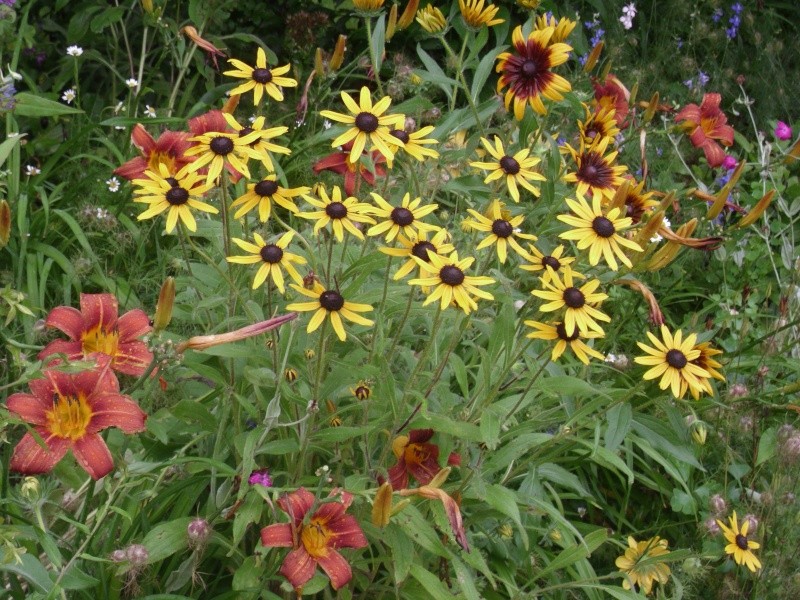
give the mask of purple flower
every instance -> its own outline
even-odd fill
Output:
[[[723,15],[723,12],[721,8],[716,8],[718,9],[715,9],[712,15],[712,21],[715,23],[721,22],[720,21]]]
[[[699,87],[703,87],[709,82],[710,78],[707,74],[702,71],[699,71],[698,76],[698,83]]]
[[[588,59],[589,54],[587,53],[578,57],[579,62],[581,66],[585,65],[585,64]]]
[[[790,126],[786,123],[782,121],[777,121],[777,123],[774,132],[776,138],[783,141],[788,140],[792,138],[792,130]]]
[[[691,90],[693,87],[693,81],[691,78],[686,80],[683,83],[687,88]]]
[[[259,469],[252,472],[249,477],[248,481],[250,485],[260,485],[266,487],[271,487],[273,483],[268,471],[268,469]]]
[[[729,171],[735,169],[738,163],[734,156],[726,155],[722,163],[722,167]]]
[[[663,155],[663,150],[661,147],[657,147],[656,149],[656,153],[658,157],[664,156]]]
[[[679,37],[676,41],[676,45],[678,49],[681,49],[683,45],[683,40],[680,38]]]
[[[12,7],[16,4],[16,0],[0,0],[0,4],[6,5],[7,6]]]
[[[739,2],[737,2],[731,6],[731,9],[734,13],[739,14],[742,12],[743,8],[742,4]]]
[[[10,111],[14,109],[15,105],[15,96],[16,90],[12,82],[9,81],[4,83],[0,83],[0,111]]]
[[[734,27],[733,27],[726,29],[726,36],[730,39],[734,39],[737,35],[738,30]]]
[[[594,34],[591,40],[590,45],[593,47],[597,45],[601,40],[605,32],[603,29],[598,27],[594,33]]]

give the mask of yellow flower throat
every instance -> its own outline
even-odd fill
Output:
[[[53,435],[74,441],[84,436],[92,415],[92,410],[83,395],[73,396],[62,396],[54,393],[53,402],[53,409],[46,412],[47,428]]]
[[[330,531],[325,525],[323,520],[316,518],[312,518],[309,524],[302,527],[301,536],[302,543],[308,554],[314,558],[325,557],[328,553],[328,546],[331,535]]]
[[[118,348],[119,334],[115,327],[112,331],[105,331],[99,326],[84,333],[82,337],[82,346],[84,354],[87,355],[96,352],[102,353],[112,357],[116,356]]]

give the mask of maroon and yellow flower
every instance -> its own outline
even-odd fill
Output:
[[[578,328],[571,334],[567,334],[563,323],[554,323],[548,324],[526,319],[525,324],[535,330],[525,336],[532,339],[556,341],[551,354],[551,360],[557,362],[568,346],[579,360],[588,366],[590,361],[589,356],[602,360],[605,356],[587,345],[583,340],[603,337],[598,332],[592,331],[581,332]]]
[[[504,52],[499,55],[496,71],[501,74],[497,86],[498,94],[506,87],[504,100],[507,111],[513,101],[515,118],[519,120],[523,119],[526,103],[530,105],[536,113],[543,115],[548,111],[542,101],[542,96],[553,101],[563,101],[563,93],[571,90],[571,84],[561,76],[554,73],[550,69],[566,62],[572,47],[564,43],[551,43],[551,39],[556,32],[556,28],[550,27],[534,31],[524,38],[522,32],[522,26],[517,26],[512,34],[513,52]]]
[[[355,517],[345,514],[353,499],[351,494],[338,490],[332,492],[331,497],[339,495],[340,501],[329,501],[320,505],[309,491],[302,487],[295,492],[284,495],[277,501],[280,508],[289,515],[291,522],[269,525],[261,529],[261,541],[264,546],[293,548],[283,561],[280,572],[296,589],[302,588],[313,576],[318,565],[327,574],[334,589],[338,589],[347,584],[353,576],[349,562],[338,552],[339,548],[364,548],[368,543]]]
[[[526,258],[532,264],[521,264],[520,269],[532,272],[544,271],[541,277],[544,281],[548,281],[550,277],[550,271],[558,272],[562,266],[570,265],[575,261],[574,257],[563,257],[564,246],[560,245],[555,248],[550,255],[546,255],[533,245],[528,244],[529,252]]]
[[[609,73],[602,84],[596,81],[593,82],[595,94],[595,103],[599,110],[613,108],[615,120],[620,127],[625,127],[629,110],[630,92],[615,75]]]
[[[577,194],[603,200],[603,198],[609,201],[613,198],[616,190],[624,181],[622,176],[627,169],[625,165],[615,165],[618,151],[607,152],[608,146],[611,139],[606,137],[598,139],[587,145],[582,139],[578,150],[566,143],[565,147],[576,164],[576,170],[564,176],[563,181],[577,184]]]
[[[11,470],[27,474],[47,473],[71,450],[79,464],[94,480],[103,477],[113,469],[113,459],[99,432],[109,427],[117,427],[126,433],[137,433],[145,430],[146,415],[131,398],[120,393],[118,382],[111,369],[111,361],[106,355],[95,355],[97,368],[73,374],[52,370],[44,370],[44,378],[29,381],[30,393],[15,393],[8,398],[7,409],[32,425],[37,436],[27,432],[14,449],[10,464]]]
[[[190,135],[186,132],[164,131],[156,141],[142,125],[137,123],[131,131],[131,141],[142,155],[130,160],[114,170],[114,174],[121,176],[128,180],[142,178],[146,170],[159,172],[159,164],[164,164],[171,175],[177,172],[185,165],[194,159],[184,154],[191,144],[188,140]]]
[[[439,454],[439,449],[437,445],[428,443],[434,434],[432,429],[410,430],[408,436],[402,435],[395,438],[392,443],[392,449],[398,462],[388,470],[389,480],[394,490],[400,490],[408,487],[410,474],[421,485],[427,485],[441,469],[438,462]]]
[[[139,338],[152,330],[147,316],[141,309],[134,309],[118,318],[118,301],[113,294],[81,294],[80,299],[81,310],[66,306],[55,307],[48,315],[45,321],[46,326],[58,329],[69,336],[70,340],[53,340],[37,355],[40,360],[58,353],[66,354],[68,360],[79,360],[98,353],[108,356],[111,361],[111,368],[121,373],[136,376],[141,376],[153,360],[153,355]]]
[[[726,115],[720,110],[721,95],[717,93],[706,93],[703,98],[701,105],[689,104],[676,115],[676,122],[684,121],[683,126],[690,135],[690,140],[694,146],[702,149],[710,167],[716,167],[722,165],[726,155],[720,143],[725,146],[732,146],[734,139],[734,130],[727,122]]]
[[[259,218],[262,223],[269,219],[272,209],[272,204],[274,203],[295,214],[300,211],[292,198],[306,194],[312,190],[306,186],[295,188],[283,187],[278,181],[276,173],[269,172],[258,183],[248,184],[246,192],[231,204],[230,209],[238,208],[233,218],[240,218],[257,207]]]

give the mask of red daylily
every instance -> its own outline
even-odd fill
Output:
[[[432,429],[410,430],[408,436],[401,435],[395,438],[392,444],[392,449],[399,462],[388,470],[390,482],[394,490],[401,490],[407,488],[409,483],[409,473],[422,485],[427,485],[441,469],[438,462],[439,454],[439,449],[437,445],[428,443],[434,433]]]
[[[126,433],[137,433],[145,430],[146,415],[130,397],[120,394],[118,381],[112,371],[109,357],[96,354],[97,368],[72,374],[51,370],[44,370],[44,378],[30,381],[28,386],[33,394],[15,393],[7,399],[7,409],[32,424],[43,445],[30,433],[26,433],[14,449],[10,465],[11,470],[27,474],[37,474],[50,471],[70,449],[79,464],[94,480],[103,477],[113,469],[113,460],[108,448],[98,432],[113,425]]]
[[[734,130],[727,122],[726,115],[720,110],[721,95],[717,93],[706,93],[703,98],[701,105],[689,104],[676,115],[676,122],[685,121],[684,126],[690,134],[690,140],[694,146],[702,149],[708,162],[711,167],[717,167],[723,164],[726,154],[719,142],[726,147],[731,146],[734,141]]]
[[[629,110],[630,92],[614,74],[608,74],[603,85],[596,80],[592,83],[595,91],[595,101],[599,109],[606,108],[614,108],[617,125],[621,127],[625,126]]]
[[[147,348],[146,344],[138,338],[152,330],[147,316],[141,309],[134,309],[118,318],[118,301],[113,294],[81,294],[80,299],[81,310],[65,306],[55,307],[47,316],[45,324],[60,330],[69,336],[70,340],[53,340],[39,353],[38,358],[42,359],[57,353],[66,354],[69,360],[79,360],[95,353],[106,355],[111,359],[111,368],[121,373],[136,376],[144,374],[153,359],[153,355]]]
[[[355,163],[350,162],[349,155],[352,148],[352,142],[348,142],[341,147],[341,151],[330,154],[316,162],[312,168],[315,174],[319,174],[323,170],[328,170],[344,176],[344,192],[349,196],[354,195],[356,180],[356,168],[358,168],[362,179],[372,187],[375,183],[375,176],[385,177],[386,170],[379,165],[386,162],[386,158],[376,149],[369,153],[376,172],[372,173],[362,161]],[[366,151],[361,156],[368,155]]]
[[[295,492],[281,496],[278,501],[280,508],[290,516],[291,523],[270,525],[261,529],[261,541],[264,546],[293,548],[283,561],[280,571],[296,589],[300,588],[312,578],[318,564],[327,575],[334,589],[339,589],[352,579],[352,571],[347,561],[337,550],[344,547],[361,548],[367,546],[368,542],[355,517],[345,514],[353,499],[351,494],[337,489],[330,493],[330,498],[340,494],[340,501],[330,501],[321,505],[313,514],[309,515],[315,504],[315,496],[302,487]]]
[[[115,174],[130,180],[143,178],[145,170],[150,170],[159,173],[159,164],[164,164],[172,176],[186,164],[193,161],[194,157],[184,156],[184,151],[190,147],[189,134],[185,132],[164,131],[156,141],[141,124],[136,124],[131,132],[131,140],[142,155],[130,160],[114,170]]]
[[[203,135],[209,132],[217,132],[229,134],[233,134],[237,133],[228,124],[223,115],[222,111],[214,109],[188,120],[188,125],[190,132],[190,137],[195,137]],[[228,171],[230,175],[230,179],[232,183],[238,182],[242,175],[225,160],[225,167]],[[246,127],[238,132],[240,137],[253,132],[251,128]],[[203,168],[198,171],[198,173],[207,173],[207,169]],[[189,145],[194,146],[195,144],[190,142]]]

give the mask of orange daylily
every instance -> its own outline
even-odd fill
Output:
[[[690,140],[694,146],[702,149],[710,166],[715,167],[722,165],[726,155],[720,143],[725,146],[732,146],[734,139],[734,130],[727,122],[727,116],[720,110],[721,95],[717,93],[706,93],[703,98],[701,105],[689,104],[676,115],[676,122],[686,121],[683,126],[690,134]]]
[[[395,438],[392,444],[392,450],[399,461],[388,470],[389,479],[393,489],[398,490],[408,488],[410,474],[422,485],[427,485],[441,469],[438,462],[439,454],[439,449],[438,445],[427,443],[435,435],[432,429],[410,430],[408,436],[402,435]]]
[[[142,155],[130,160],[114,170],[114,174],[121,176],[128,180],[144,178],[145,169],[158,173],[160,164],[164,164],[172,176],[186,164],[194,160],[194,157],[185,156],[184,152],[192,145],[188,140],[189,133],[165,130],[156,141],[152,136],[141,124],[137,123],[131,131],[131,141]]]
[[[344,176],[344,189],[347,196],[355,195],[356,179],[357,169],[362,180],[374,187],[376,176],[384,177],[387,171],[379,165],[386,162],[386,158],[378,151],[362,152],[362,156],[370,156],[374,166],[373,174],[361,160],[355,163],[351,162],[349,158],[353,142],[352,141],[342,145],[341,150],[330,154],[317,161],[312,167],[313,173],[318,174],[325,169]]]

